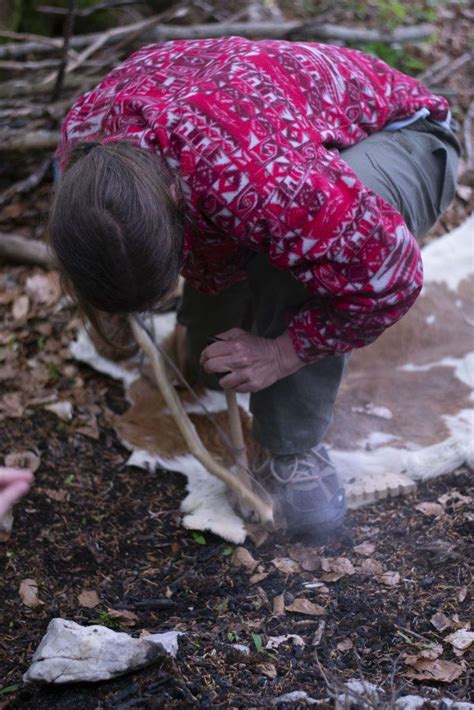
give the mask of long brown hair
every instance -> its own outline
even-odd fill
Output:
[[[82,311],[103,338],[110,343],[110,339],[104,331],[102,313],[126,314],[154,309],[176,284],[181,266],[183,246],[183,205],[172,193],[173,179],[159,157],[122,141],[112,144],[83,144],[74,151],[57,187],[50,214],[48,231],[50,243],[59,263],[64,288],[78,303]]]

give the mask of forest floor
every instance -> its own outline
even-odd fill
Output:
[[[469,699],[469,652],[462,654],[455,632],[467,628],[472,614],[472,478],[465,467],[441,478],[420,484],[414,497],[388,500],[350,513],[344,530],[326,546],[303,546],[278,536],[245,543],[249,555],[209,534],[194,534],[180,526],[179,504],[184,494],[185,478],[175,472],[149,472],[126,466],[128,455],[112,428],[110,412],[122,412],[128,407],[121,385],[72,360],[68,348],[78,325],[77,311],[60,294],[56,274],[36,267],[0,265],[0,458],[17,454],[37,468],[33,490],[16,508],[13,531],[0,538],[0,710],[93,710],[101,708],[256,708],[273,706],[280,695],[301,689],[313,698],[332,698],[349,679],[358,678],[381,686],[386,693],[379,708],[388,708],[397,695],[420,694],[426,699],[425,710],[437,707],[436,698]],[[51,619],[59,616],[83,624],[98,623],[133,634],[177,629],[183,632],[177,658],[112,681],[53,688],[23,685],[21,678]],[[439,28],[436,42],[392,56],[394,62],[422,62],[424,70],[444,57],[455,61],[469,50],[469,9],[466,3],[440,3],[435,18],[426,15],[433,3],[403,4],[406,22],[434,20]],[[50,172],[37,188],[7,200],[0,209],[0,230],[42,240],[51,191]],[[462,129],[473,96],[468,65],[449,73],[449,62],[441,83]],[[461,184],[452,206],[426,238],[432,239],[460,224],[473,208],[473,189]],[[49,155],[38,152],[20,160],[13,154],[0,164],[0,191],[29,174]],[[327,8],[325,21],[364,22],[364,3],[340,3],[360,10]],[[26,603],[18,591],[23,580],[35,580],[38,600]],[[370,3],[381,8],[396,13],[397,2]],[[248,655],[232,647],[234,643],[249,646]],[[275,637],[296,635],[276,645]],[[416,7],[426,14],[413,18]],[[277,707],[296,707],[282,701]]]

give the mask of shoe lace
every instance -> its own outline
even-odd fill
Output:
[[[316,450],[312,450],[303,454],[297,454],[290,457],[289,465],[286,470],[288,473],[283,478],[278,472],[276,468],[276,461],[273,457],[270,462],[270,470],[272,475],[278,482],[283,484],[294,483],[301,483],[315,481],[321,481],[324,469],[328,466],[328,461],[321,453]],[[315,466],[315,458],[319,459],[325,466],[320,470]]]

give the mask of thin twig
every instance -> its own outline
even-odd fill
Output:
[[[68,0],[68,13],[65,20],[64,27],[64,38],[60,63],[58,68],[56,81],[50,99],[53,102],[57,100],[60,96],[66,69],[68,60],[68,50],[73,31],[75,19],[75,0]]]

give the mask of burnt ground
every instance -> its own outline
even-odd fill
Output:
[[[305,690],[314,698],[328,697],[327,682],[337,685],[355,676],[384,686],[388,695],[422,693],[424,697],[468,698],[468,659],[456,657],[445,636],[469,620],[471,574],[469,564],[472,518],[467,501],[454,497],[444,503],[444,513],[434,517],[415,509],[419,502],[433,501],[454,490],[465,496],[473,493],[473,482],[466,468],[420,486],[415,497],[393,499],[349,514],[345,531],[325,547],[299,547],[275,536],[257,547],[251,540],[245,546],[260,566],[252,571],[269,575],[257,582],[248,568],[238,566],[231,546],[207,533],[202,539],[179,526],[178,502],[183,495],[184,478],[177,473],[144,471],[126,466],[127,454],[101,414],[107,408],[118,410],[124,407],[120,386],[80,365],[78,370],[89,398],[97,404],[100,433],[98,441],[81,433],[51,413],[39,410],[2,422],[2,447],[5,453],[26,449],[37,453],[41,460],[32,492],[18,505],[12,537],[0,546],[2,573],[0,604],[3,619],[0,647],[1,708],[43,710],[74,708],[240,708],[269,707],[273,698],[291,690]],[[60,616],[85,625],[94,622],[122,628],[106,611],[126,608],[136,613],[137,621],[127,632],[178,630],[185,632],[177,658],[107,683],[49,688],[22,685],[21,677],[51,618]],[[416,681],[403,676],[410,669],[404,662],[405,654],[417,655],[434,643],[442,643],[444,658],[464,668],[461,676],[452,683]],[[343,557],[353,562],[357,572],[310,590],[303,584],[326,578],[319,558]],[[274,614],[274,599],[283,593],[285,606],[303,597],[324,607],[324,616],[290,612]],[[400,573],[399,584],[391,587],[359,568],[368,553],[386,570]],[[19,584],[25,577],[36,580],[41,605],[31,609],[19,599]],[[271,653],[263,651],[269,637],[297,633],[305,643],[303,648],[286,641]],[[100,603],[93,609],[81,607],[77,595],[84,590],[96,590]],[[290,572],[278,569],[270,560],[283,557],[298,558],[307,571],[293,564]],[[452,626],[440,633],[430,620],[436,612],[444,612]],[[249,645],[251,652],[247,657],[233,649],[230,641]],[[374,545],[362,555],[353,548],[366,541]]]

